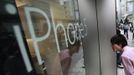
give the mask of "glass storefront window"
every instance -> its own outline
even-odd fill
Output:
[[[15,1],[13,0],[1,0],[0,5],[1,10],[0,11],[0,17],[1,15],[0,20],[1,20],[0,25],[0,75],[36,75],[36,73],[33,66],[29,53],[28,48],[26,45],[25,36],[22,29],[21,24],[17,10],[15,3]],[[19,37],[18,35],[19,33]]]
[[[80,35],[83,35],[82,30],[83,32],[82,27],[84,30],[84,25],[80,24],[80,17],[79,13],[77,0],[15,0],[19,13],[20,18],[22,23],[22,25],[28,46],[30,53],[32,59],[33,65],[37,73],[37,75],[85,75],[84,61],[83,56],[83,49],[81,43],[81,39],[84,38]]]

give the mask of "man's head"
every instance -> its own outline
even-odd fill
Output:
[[[111,38],[111,42],[113,51],[122,51],[123,49],[123,47],[127,45],[127,41],[125,37],[124,36],[120,34],[121,35],[115,35]]]

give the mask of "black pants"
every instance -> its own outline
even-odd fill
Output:
[[[125,34],[128,40],[128,29],[124,29],[124,36]]]
[[[117,53],[117,65],[121,65],[121,61],[122,63],[121,58],[121,53]]]

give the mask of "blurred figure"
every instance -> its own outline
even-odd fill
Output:
[[[128,32],[129,28],[128,24],[125,24],[124,27],[124,34],[127,39],[129,39],[128,36]]]
[[[80,45],[80,41],[76,41],[72,46],[70,43],[68,48],[61,51],[59,55],[60,55],[61,67],[62,67],[63,75],[68,75],[68,73],[71,63],[72,59],[71,58],[73,54],[78,52],[79,50]]]
[[[123,24],[124,26],[122,18],[120,21],[120,29],[123,29]]]
[[[134,27],[133,25],[131,30],[132,34],[132,41],[134,38]]]
[[[128,36],[129,24],[129,20],[127,16],[124,21],[124,34],[128,40]]]
[[[116,27],[116,34],[121,34],[120,28],[117,26]]]

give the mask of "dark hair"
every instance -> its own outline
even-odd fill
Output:
[[[121,33],[119,29],[116,29],[116,34],[118,35],[122,34]]]
[[[122,45],[122,48],[127,45],[127,41],[125,37],[123,35],[119,34],[118,35],[114,35],[111,39],[111,43],[112,45],[115,44]]]

